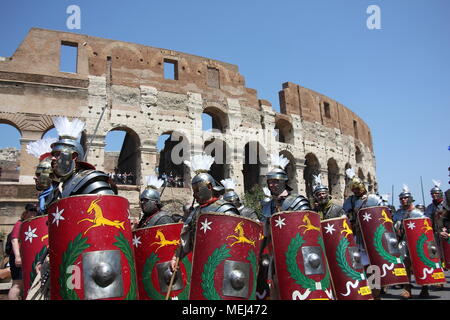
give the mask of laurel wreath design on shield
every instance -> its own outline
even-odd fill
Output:
[[[84,250],[88,249],[90,245],[86,243],[88,238],[83,238],[80,232],[73,241],[69,242],[67,249],[64,253],[60,267],[60,275],[59,280],[61,297],[65,300],[80,300],[75,290],[67,288],[67,282],[70,275],[66,272],[69,266],[76,264],[75,263]],[[131,278],[129,291],[125,298],[127,300],[136,300],[136,290],[137,286],[136,279],[136,274],[132,250],[130,244],[124,236],[122,232],[114,238],[118,241],[112,244],[120,249],[126,258],[130,268],[130,276]]]
[[[130,268],[130,288],[128,293],[125,298],[125,300],[137,300],[137,287],[136,272],[133,254],[133,252],[129,242],[125,237],[121,231],[120,234],[114,238],[118,241],[112,244],[118,247],[122,252],[126,258]]]
[[[201,276],[202,280],[201,284],[203,291],[203,295],[206,299],[211,300],[220,300],[221,298],[217,292],[214,285],[214,277],[216,268],[227,258],[231,257],[230,252],[231,249],[226,247],[226,243],[220,247],[215,249],[212,254],[208,258]],[[250,262],[253,273],[253,285],[252,292],[249,299],[254,301],[256,297],[257,265],[257,261],[255,252],[250,249],[248,254],[247,259]]]
[[[69,242],[67,250],[64,252],[61,265],[60,266],[60,275],[59,279],[60,289],[60,294],[63,300],[80,300],[77,294],[74,290],[67,287],[67,282],[70,275],[66,272],[69,266],[74,265],[79,256],[81,255],[84,250],[91,246],[85,242],[89,239],[87,238],[83,238],[80,232],[73,241]]]
[[[31,285],[34,281],[37,275],[36,271],[35,270],[36,266],[45,254],[47,250],[45,245],[36,255],[31,267],[30,276],[30,283]]]
[[[286,254],[286,263],[288,271],[297,284],[305,289],[309,289],[312,291],[317,291],[316,282],[302,273],[297,264],[297,256],[299,249],[305,242],[302,236],[298,233],[291,241],[288,247]],[[330,276],[328,270],[326,270],[324,278],[320,281],[321,287],[324,290],[330,286]],[[324,252],[324,248],[323,239],[319,237],[318,242]]]
[[[165,295],[159,293],[153,285],[152,280],[152,273],[155,266],[160,259],[157,254],[153,253],[147,258],[145,265],[144,264],[143,276],[142,280],[144,285],[144,289],[148,296],[154,300],[165,300]],[[184,265],[187,274],[186,277],[187,281],[184,289],[178,296],[178,300],[187,300],[189,291],[190,284],[191,270],[191,264],[188,258],[186,256],[181,260]]]
[[[374,236],[374,245],[377,252],[382,258],[389,262],[394,264],[398,263],[398,258],[402,264],[403,260],[402,256],[398,257],[392,255],[387,252],[384,248],[382,242],[382,237],[386,230],[384,226],[385,225],[380,224],[376,230]]]
[[[436,262],[434,262],[427,257],[426,257],[424,249],[424,243],[426,242],[427,238],[428,237],[424,234],[422,234],[417,241],[416,246],[417,253],[421,261],[427,266],[431,268],[435,268],[436,266]]]
[[[343,238],[339,243],[337,248],[336,251],[336,258],[339,266],[345,274],[354,280],[364,280],[364,279],[363,275],[352,268],[350,266],[347,261],[346,256],[346,252],[349,245],[349,242],[347,238]]]

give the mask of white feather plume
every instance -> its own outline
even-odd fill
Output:
[[[197,174],[201,172],[208,172],[211,166],[214,162],[214,158],[208,155],[203,154],[201,155],[196,155],[192,157],[191,161],[185,160],[184,163],[193,171]]]
[[[284,170],[287,165],[290,161],[282,155],[274,154],[270,154],[272,166],[280,168]]]
[[[313,177],[313,186],[320,185],[322,185],[321,176],[320,172],[318,175],[312,175]]]
[[[348,168],[347,170],[346,168],[346,172],[345,170],[347,176],[349,179],[353,179],[355,176],[355,172],[353,168]]]
[[[441,184],[441,181],[432,179],[432,181],[435,187],[439,188]]]
[[[265,196],[267,197],[271,197],[271,193],[269,189],[270,188],[264,187],[263,186],[263,191]]]
[[[151,176],[146,176],[147,186],[149,188],[158,189],[163,185],[165,181],[160,179],[158,179],[158,177],[154,175],[149,175]]]
[[[407,193],[411,192],[409,191],[409,187],[405,184],[403,184],[402,191],[406,193]]]
[[[77,118],[72,121],[73,122],[69,121],[67,117],[54,117],[53,120],[54,125],[58,133],[59,137],[69,137],[75,139],[75,140],[79,138],[85,126],[85,123]]]
[[[27,152],[37,158],[46,153],[52,152],[51,151],[51,144],[57,141],[57,139],[55,138],[46,138],[44,139],[38,140],[27,144],[26,148]]]
[[[226,178],[228,179],[224,179],[220,181],[223,186],[224,186],[225,190],[235,190],[235,182],[230,178]]]

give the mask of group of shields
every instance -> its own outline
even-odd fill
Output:
[[[83,195],[61,199],[49,207],[48,214],[27,220],[22,224],[21,239],[22,268],[25,298],[37,279],[36,267],[48,247],[50,266],[50,300],[130,299],[151,300],[177,299],[182,300],[257,300],[257,284],[263,238],[263,224],[244,217],[214,213],[201,213],[196,220],[194,251],[180,259],[176,274],[170,273],[169,264],[181,242],[180,235],[184,223],[169,224],[131,230],[128,200],[120,196],[106,195]],[[409,283],[399,244],[394,231],[391,211],[385,206],[362,208],[357,215],[372,274],[365,268],[349,221],[346,216],[321,221],[319,215],[312,211],[279,212],[270,217],[271,241],[268,245],[274,261],[273,274],[280,300],[371,300],[374,286],[384,287]],[[432,285],[445,283],[443,264],[450,263],[450,246],[447,241],[441,241],[441,249],[437,247],[430,219],[425,217],[403,220],[415,282],[419,285]]]

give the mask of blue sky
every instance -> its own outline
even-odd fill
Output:
[[[264,0],[192,1],[173,0],[169,2],[160,0],[134,1],[52,1],[48,0],[32,1],[17,0],[5,2],[0,12],[0,56],[7,57],[12,55],[31,27],[38,27],[84,34],[174,50],[236,64],[246,81],[246,86],[257,90],[259,98],[269,100],[275,110],[279,110],[278,92],[284,82],[293,82],[335,99],[358,114],[371,128],[377,164],[377,179],[381,193],[390,193],[393,185],[396,206],[402,184],[407,183],[418,202],[422,202],[420,179],[422,175],[426,204],[430,203],[429,191],[432,186],[431,179],[441,180],[443,189],[449,188],[448,168],[450,164],[450,31],[450,1],[446,0],[340,0],[302,0],[268,1]],[[66,26],[67,15],[66,8],[70,5],[78,5],[81,10],[81,30],[68,30]],[[377,5],[381,11],[381,29],[369,30],[365,24],[370,15],[366,11],[370,5]],[[10,139],[2,139],[0,147],[6,147]]]

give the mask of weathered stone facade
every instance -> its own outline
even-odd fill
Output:
[[[345,168],[352,166],[357,173],[376,188],[375,160],[370,129],[356,114],[339,103],[321,94],[292,83],[284,83],[280,95],[280,113],[275,112],[268,101],[258,99],[256,90],[245,87],[245,80],[235,65],[174,51],[84,35],[32,28],[12,57],[0,60],[0,122],[12,125],[21,132],[20,175],[16,187],[27,186],[32,191],[34,170],[38,161],[25,151],[26,144],[40,138],[53,127],[51,117],[60,115],[79,118],[86,122],[86,129],[81,141],[86,147],[92,139],[87,160],[101,170],[111,166],[105,154],[105,136],[114,129],[127,131],[126,150],[119,155],[136,173],[138,186],[121,191],[130,201],[136,211],[139,188],[144,176],[154,173],[159,161],[156,143],[161,134],[172,134],[172,138],[182,137],[182,151],[173,149],[181,160],[204,151],[225,150],[226,163],[215,168],[217,176],[235,178],[239,193],[256,182],[265,183],[264,175],[270,167],[268,153],[280,152],[291,160],[288,169],[292,187],[301,194],[308,194],[311,174],[320,173],[330,184],[334,198],[342,202],[345,189]],[[60,53],[62,44],[77,48],[76,73],[60,72]],[[0,209],[8,211],[8,206],[34,199],[32,193],[27,199],[8,196],[2,193],[9,186],[1,185]],[[202,131],[202,113],[212,117],[214,132]],[[172,79],[164,76],[164,68],[169,65],[175,69]],[[0,225],[10,225],[13,221],[7,218],[0,211]],[[186,169],[184,173],[185,181],[190,181],[190,172]],[[183,201],[192,201],[189,189]],[[258,155],[257,163],[249,163],[254,154]],[[103,117],[94,136],[94,132],[103,111]],[[181,189],[174,196],[179,198]],[[277,128],[278,136],[273,134]]]

